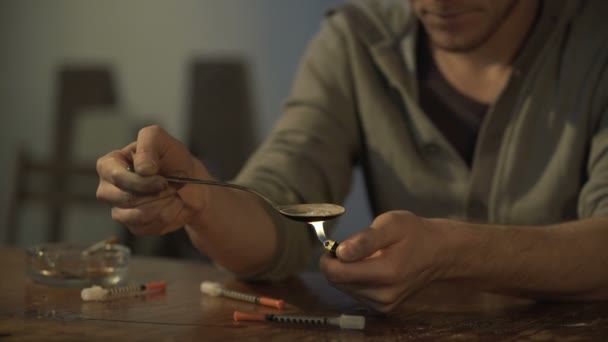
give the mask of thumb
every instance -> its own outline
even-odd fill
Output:
[[[371,256],[380,250],[396,242],[398,238],[395,233],[395,230],[388,226],[380,226],[376,228],[372,226],[341,242],[336,251],[336,255],[341,261],[348,262],[355,262]]]
[[[163,129],[158,126],[151,126],[143,128],[139,131],[136,144],[136,150],[133,159],[133,166],[136,173],[143,176],[150,176],[158,174],[160,167],[160,160],[166,149],[165,143],[167,140],[168,134]]]

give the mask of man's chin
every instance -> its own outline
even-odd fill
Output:
[[[447,52],[454,53],[466,53],[471,52],[479,48],[483,43],[483,39],[465,39],[461,37],[432,37],[431,40],[433,47]]]

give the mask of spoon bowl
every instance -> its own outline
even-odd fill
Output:
[[[281,205],[275,207],[281,214],[293,220],[307,223],[314,222],[331,220],[345,213],[345,208],[339,205],[327,203],[311,203],[307,204]]]
[[[256,195],[263,199],[282,215],[292,220],[309,223],[313,222],[330,220],[340,216],[345,213],[346,209],[339,205],[328,203],[314,203],[304,204],[282,205],[278,205],[265,196],[253,189],[245,186],[225,182],[210,180],[205,180],[172,176],[166,176],[167,181],[177,183],[184,183],[206,185],[229,187],[247,191]]]

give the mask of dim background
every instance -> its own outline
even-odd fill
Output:
[[[16,184],[23,175],[17,163],[20,148],[42,164],[52,159],[57,136],[58,94],[58,71],[65,66],[106,66],[111,71],[113,88],[117,95],[117,104],[111,108],[87,108],[92,117],[112,110],[114,121],[92,120],[74,124],[71,156],[91,166],[102,153],[120,147],[134,139],[138,128],[151,123],[159,124],[178,139],[185,141],[191,124],[189,110],[192,102],[191,65],[195,60],[240,61],[244,66],[251,115],[252,149],[256,147],[270,130],[280,113],[282,102],[288,93],[297,63],[308,42],[316,31],[326,9],[341,2],[336,0],[129,0],[0,0],[0,188],[0,244],[26,246],[48,240],[48,207],[47,202],[22,198],[15,210]],[[92,242],[116,233],[124,237],[126,229],[111,220],[109,207],[102,204],[83,204],[76,201],[62,206],[61,240]],[[357,170],[352,192],[346,204],[347,212],[332,235],[341,239],[369,225],[370,219],[360,174]],[[141,254],[163,254],[158,248],[159,238],[135,238]],[[27,189],[44,190],[53,181],[41,174],[28,177]],[[82,186],[93,197],[96,184],[90,182]],[[18,212],[16,223],[8,224],[9,211]],[[221,118],[210,112],[206,122]],[[77,186],[76,178],[69,177],[70,186]],[[13,230],[13,242],[6,238]],[[220,148],[230,149],[229,141]],[[220,132],[230,137],[231,131]]]

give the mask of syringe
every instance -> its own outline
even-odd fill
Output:
[[[144,284],[136,285],[122,286],[106,288],[96,285],[89,288],[86,288],[81,291],[81,298],[85,301],[106,301],[121,298],[147,295],[164,291],[166,287],[166,283],[162,280],[157,282],[149,282]]]
[[[313,325],[332,325],[340,327],[342,329],[355,329],[362,330],[365,326],[365,317],[357,315],[341,315],[337,317],[311,316],[283,315],[270,314],[254,313],[250,313],[235,311],[233,315],[234,321],[270,321],[282,323],[308,324]]]
[[[243,293],[223,288],[219,283],[212,282],[208,281],[203,281],[200,286],[200,291],[208,295],[215,296],[223,296],[239,300],[267,306],[274,307],[278,309],[283,309],[285,305],[284,301],[280,299],[268,298],[269,297],[257,296]]]

